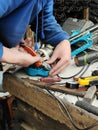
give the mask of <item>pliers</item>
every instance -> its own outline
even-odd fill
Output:
[[[33,56],[37,56],[37,54],[33,49],[26,45],[26,43],[20,42],[20,47],[24,47],[22,48],[27,51],[27,52]],[[36,67],[43,67],[43,66],[48,70],[52,69],[51,68],[51,66],[45,62],[41,63],[42,62],[38,61],[35,63]]]

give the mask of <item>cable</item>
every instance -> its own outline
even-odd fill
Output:
[[[83,66],[83,68],[79,72],[69,77],[62,77],[63,76],[57,75],[59,78],[61,78],[61,79],[70,79],[78,75],[81,73],[81,75],[79,77],[83,76],[83,75],[87,70],[90,67],[91,64],[95,63],[95,62],[98,62],[98,59],[93,60],[90,64],[87,64],[85,66]],[[86,68],[85,68],[86,67]],[[85,70],[84,69],[85,69]],[[83,70],[84,70],[84,71]],[[82,71],[83,71],[83,72]],[[82,73],[81,72],[82,72]]]
[[[67,107],[60,98],[58,98],[53,94],[52,94],[50,90],[47,89],[47,86],[46,89],[50,94],[51,96],[57,100],[59,104],[58,104],[61,109],[61,111],[62,111],[64,116],[65,116],[65,112],[64,114],[65,111],[70,121],[74,127],[78,130],[89,130],[97,125],[98,125],[98,121],[97,121],[91,125],[87,127],[82,129],[77,127],[72,118],[69,112]]]
[[[77,73],[69,77],[63,77],[59,75],[56,75],[62,79],[70,79],[80,74],[85,68],[85,66],[87,66],[86,69],[88,68],[88,64],[84,66],[83,66],[81,70]]]
[[[89,65],[88,63],[88,68],[79,76],[82,77],[85,72],[90,66],[92,64],[96,62],[98,62],[98,59],[93,60]]]

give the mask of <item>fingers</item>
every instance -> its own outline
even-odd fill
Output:
[[[54,62],[55,62],[57,57],[52,56],[48,61],[45,61],[49,64],[54,64]]]
[[[68,62],[65,58],[65,62],[63,59],[60,58],[59,60],[57,54],[54,53],[52,56],[52,57],[46,62],[52,66],[52,68],[49,73],[50,76],[53,76],[59,74],[64,68],[68,66]]]
[[[36,56],[32,57],[33,64],[34,63],[39,61],[42,62],[43,59],[39,56]]]
[[[22,66],[27,67],[39,61],[41,62],[42,61],[41,57],[37,56],[34,56],[34,57],[27,53],[20,52],[19,56],[20,54],[21,56],[22,57],[18,58],[17,64]]]
[[[26,38],[25,40],[23,39],[22,38],[21,42],[26,44],[27,46],[32,47],[32,41],[30,37]]]
[[[69,61],[62,61],[60,60],[57,64],[53,66],[53,67],[49,73],[50,76],[52,76],[56,75],[60,73],[69,65]]]
[[[29,38],[25,39],[25,41],[29,47],[32,47],[32,42],[31,38],[27,37]]]

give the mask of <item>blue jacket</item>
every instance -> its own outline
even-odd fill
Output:
[[[0,59],[2,58],[3,52],[3,45],[7,47],[13,47],[17,45],[24,36],[25,33],[28,25],[31,25],[31,29],[37,33],[38,31],[38,34],[44,33],[45,35],[45,39],[44,37],[45,43],[49,43],[54,46],[55,46],[61,41],[65,39],[68,39],[69,37],[67,33],[63,31],[59,24],[58,25],[53,15],[53,0],[0,0]],[[39,37],[40,39],[40,34]],[[36,24],[37,22],[37,26]]]

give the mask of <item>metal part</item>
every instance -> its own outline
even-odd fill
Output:
[[[48,44],[42,48],[41,48],[36,52],[42,57],[43,57],[44,60],[48,60],[51,55],[53,52],[54,47],[49,44]]]
[[[43,48],[42,48],[35,52],[33,49],[26,45],[28,44],[25,43],[20,43],[20,46],[24,48],[24,50],[25,50],[30,54],[33,56],[36,56],[38,54],[45,60],[43,61],[45,62],[41,62],[39,61],[35,63],[35,64],[25,68],[26,73],[31,76],[44,76],[44,77],[48,76],[49,72],[51,68],[51,66],[46,62],[45,61],[46,60],[48,60],[50,55],[51,55],[53,51],[53,47],[50,45],[49,44],[47,45]]]
[[[71,44],[71,46],[74,45],[76,45],[77,42],[77,46],[78,48],[72,51],[71,56],[73,57],[80,53],[81,52],[82,52],[87,49],[91,47],[93,45],[94,37],[95,37],[94,34],[95,31],[98,30],[98,24],[94,25],[90,27],[84,31],[81,32],[71,36],[69,40]],[[98,39],[98,37],[96,38],[94,39]],[[80,47],[79,45],[80,42]],[[82,44],[84,45],[81,45]]]
[[[38,52],[35,52],[33,49],[26,45],[26,43],[20,43],[20,46],[24,48],[24,50],[25,50],[30,54],[33,56],[36,56]],[[50,70],[51,69],[50,65],[45,62],[42,63],[39,61],[35,63],[36,67],[40,67],[44,66],[47,70]],[[50,54],[49,48],[53,48],[52,47],[52,46],[47,45],[47,48],[45,54],[46,54],[49,56]],[[41,57],[45,56],[41,54],[43,53],[39,53]],[[41,52],[40,50],[39,52]],[[41,50],[42,50],[42,49],[41,48]],[[52,49],[50,49],[50,50],[51,50]],[[44,51],[45,51],[45,50],[44,49]],[[46,53],[46,52],[47,52],[48,53]],[[49,58],[48,57],[48,59],[49,59]]]
[[[51,68],[51,67],[47,62],[43,62],[42,65],[48,70],[52,69]]]
[[[88,89],[83,99],[84,103],[85,102],[91,103],[94,98],[95,94],[95,93],[97,90],[95,85],[94,85],[89,88]]]
[[[77,101],[75,105],[78,106],[83,109],[87,110],[89,112],[94,114],[98,116],[98,107],[94,106],[91,104],[93,99],[94,99],[95,94],[96,90],[97,90],[95,85],[94,85],[90,87],[86,93],[86,94],[83,99],[82,101]]]

